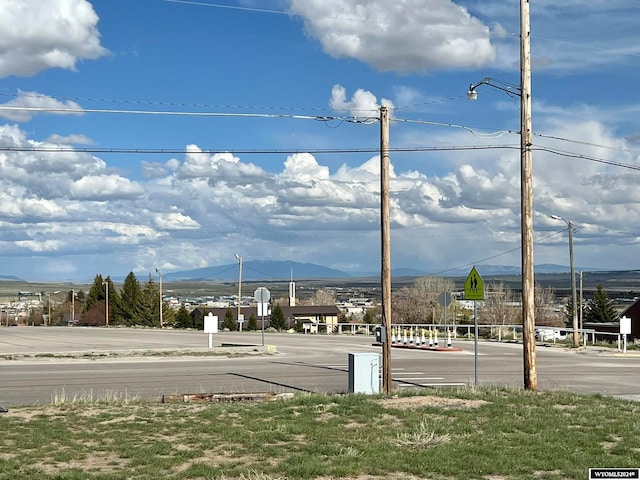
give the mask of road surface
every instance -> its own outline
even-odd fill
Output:
[[[48,403],[56,399],[132,397],[160,400],[164,394],[275,392],[346,392],[348,388],[348,353],[381,352],[380,347],[373,346],[373,336],[339,335],[265,334],[265,343],[277,347],[277,353],[268,355],[214,356],[207,355],[222,343],[261,344],[261,332],[234,332],[214,334],[213,350],[208,349],[208,336],[202,332],[146,329],[61,327],[0,327],[0,406],[12,406]],[[636,353],[603,352],[601,348],[589,347],[576,350],[539,345],[536,349],[539,390],[556,389],[582,393],[600,393],[640,401],[640,355]],[[392,348],[392,365],[393,389],[467,385],[474,384],[474,345],[472,341],[454,340],[452,347],[462,348],[460,352],[437,352]],[[523,384],[522,343],[478,342],[478,377],[480,386],[495,385],[521,388]]]

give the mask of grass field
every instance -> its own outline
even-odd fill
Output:
[[[560,392],[535,392],[489,388],[417,392],[393,397],[378,396],[301,394],[289,399],[258,403],[152,403],[123,398],[115,394],[99,400],[58,398],[51,405],[12,409],[0,416],[0,479],[213,479],[264,480],[287,479],[475,479],[498,480],[523,479],[587,479],[589,467],[640,468],[640,404],[598,395],[585,396]]]

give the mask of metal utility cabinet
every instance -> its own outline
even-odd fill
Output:
[[[351,393],[378,394],[380,390],[380,353],[348,353],[348,377],[349,379],[348,392]]]

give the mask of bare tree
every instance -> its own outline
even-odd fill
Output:
[[[444,292],[451,292],[455,290],[455,282],[451,279],[433,276],[423,276],[415,280],[414,284],[414,288],[416,288],[426,305],[430,305],[432,303],[436,303],[439,295]]]
[[[561,316],[553,310],[556,300],[555,290],[550,287],[543,287],[540,285],[536,285],[534,294],[535,302],[534,316],[536,325],[562,326],[562,321]]]
[[[424,276],[415,280],[413,287],[405,287],[394,292],[392,300],[393,308],[392,313],[393,323],[416,323],[437,322],[441,317],[442,307],[438,305],[438,296],[444,292],[452,292],[455,288],[455,283],[453,280],[432,276]],[[450,312],[454,311],[453,301]]]
[[[452,279],[434,276],[423,276],[415,280],[414,286],[417,291],[420,298],[420,309],[425,312],[424,318],[429,320],[433,323],[440,323],[444,313],[444,308],[438,302],[438,298],[441,293],[448,292],[453,292],[455,289],[455,283]],[[448,307],[447,316],[455,315],[455,301],[453,301]]]
[[[517,322],[519,309],[514,303],[514,296],[513,291],[506,286],[503,282],[494,282],[489,285],[487,289],[483,305],[480,309],[480,316],[482,323],[496,325],[508,325]]]
[[[310,300],[310,305],[319,306],[336,305],[336,295],[333,290],[325,289],[320,289],[315,291],[313,295]]]

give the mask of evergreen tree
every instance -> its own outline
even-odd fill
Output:
[[[270,317],[270,326],[278,330],[285,330],[289,328],[288,323],[284,315],[284,313],[278,302],[272,309]]]
[[[235,331],[236,329],[236,323],[234,319],[233,312],[229,307],[225,312],[225,316],[223,322],[221,326],[223,330]]]
[[[184,305],[181,305],[177,312],[175,319],[175,327],[184,329],[193,327],[192,321],[188,311]]]
[[[258,325],[256,315],[252,312],[249,318],[248,324],[246,329],[250,331],[254,331],[258,330]]]
[[[87,295],[85,303],[82,312],[85,313],[90,310],[99,302],[104,303],[106,296],[105,288],[103,284],[104,282],[103,278],[101,274],[97,274],[94,279],[94,281]]]
[[[160,309],[159,288],[155,283],[151,274],[149,274],[148,280],[142,289],[140,319],[139,323],[142,325],[152,327],[160,327]]]
[[[569,328],[573,328],[573,324],[572,309],[573,301],[571,295],[568,299],[567,303],[564,307],[563,314],[564,312],[564,322],[565,326]],[[576,310],[576,314],[579,319],[580,317],[580,309],[581,305],[579,304]],[[585,306],[583,301],[582,307],[583,319],[585,316]]]
[[[120,297],[119,313],[122,317],[125,325],[130,326],[140,324],[140,320],[142,307],[142,290],[138,280],[133,272],[130,272],[124,281]]]
[[[593,322],[598,323],[618,321],[619,317],[615,308],[606,291],[601,284],[599,284],[594,295],[586,305],[584,318],[586,322]]]

